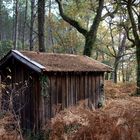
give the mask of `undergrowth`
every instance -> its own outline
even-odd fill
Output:
[[[95,110],[96,109],[90,110],[86,108],[82,101],[81,104],[74,107],[71,107],[62,111],[55,116],[52,120],[43,127],[43,132],[45,133],[41,133],[34,135],[33,133],[29,132],[26,136],[25,140],[140,140],[140,97],[135,97],[134,95],[136,88],[135,83],[119,84],[115,84],[110,81],[106,81],[105,86],[105,91],[106,97],[105,106],[99,109]],[[21,139],[16,128],[16,123],[12,115],[5,112],[0,112],[0,140],[21,140]]]

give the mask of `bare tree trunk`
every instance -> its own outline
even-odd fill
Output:
[[[27,19],[27,14],[28,4],[28,0],[26,0],[25,12],[24,19],[23,29],[22,34],[22,48],[24,51],[25,43],[25,31]]]
[[[52,31],[51,18],[51,11],[52,5],[51,7],[52,3],[52,0],[49,0],[49,8],[48,21],[49,24],[48,29],[48,42],[49,46],[46,46],[51,48],[53,45],[53,38]]]
[[[39,51],[41,52],[45,52],[45,44],[44,31],[45,17],[45,0],[38,0],[38,33],[39,47]]]
[[[1,103],[2,99],[2,83],[1,74],[0,77],[0,110],[1,112],[1,107],[2,107],[1,105],[2,101]]]
[[[2,1],[0,1],[0,42],[2,39]]]
[[[137,94],[140,95],[140,40],[139,40],[137,45],[136,46],[136,53],[137,67]]]
[[[16,0],[15,3],[15,17],[14,30],[14,49],[17,49],[18,37],[18,0]]]
[[[31,14],[30,27],[30,51],[34,50],[33,49],[33,37],[34,23],[34,12],[35,4],[35,0],[31,0]]]
[[[127,7],[128,13],[132,28],[132,32],[134,37],[134,39],[130,39],[129,32],[127,36],[127,37],[136,47],[136,52],[137,68],[137,89],[136,94],[139,95],[140,95],[140,35],[139,37],[140,31],[140,14],[137,10],[137,14],[138,26],[137,23],[135,20],[135,18],[132,6],[133,5],[132,3],[136,1],[128,0],[127,3]]]

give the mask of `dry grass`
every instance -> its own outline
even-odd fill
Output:
[[[21,139],[16,128],[17,125],[13,115],[11,113],[7,112],[6,114],[1,115],[0,122],[0,140],[21,140]]]
[[[140,140],[140,97],[133,97],[128,94],[132,94],[135,89],[135,85],[133,84],[120,84],[116,85],[110,82],[109,82],[105,84],[109,84],[106,89],[106,92],[109,91],[107,94],[107,99],[105,107],[101,109],[97,110],[90,111],[86,109],[81,105],[76,107],[72,107],[63,111],[60,113],[54,118],[51,121],[50,130],[51,128],[50,139],[51,140]],[[113,93],[115,95],[109,95]],[[48,128],[47,126],[46,131]]]
[[[84,101],[79,104],[78,106],[69,108],[63,111],[62,111],[53,118],[50,123],[46,124],[48,125],[44,127],[45,132],[50,134],[49,137],[50,140],[140,140],[140,97],[137,97],[129,96],[134,93],[136,88],[134,84],[115,84],[110,81],[107,81],[105,86],[106,98],[106,103],[104,107],[100,109],[96,110],[92,110],[92,111],[84,107]],[[4,116],[0,118],[0,140],[19,140],[20,138],[17,131],[16,130],[15,126],[16,126],[13,116],[9,113]]]
[[[111,81],[105,81],[105,94],[107,99],[115,99],[122,98],[120,99],[125,98],[130,97],[130,96],[135,94],[136,88],[136,87],[135,83],[122,83],[116,84]]]

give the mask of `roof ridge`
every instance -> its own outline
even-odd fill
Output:
[[[62,72],[60,71],[67,72],[104,72],[108,72],[112,71],[112,69],[111,67],[96,60],[95,60],[92,58],[85,55],[66,54],[58,53],[42,53],[41,51],[40,55],[36,54],[39,52],[31,51],[25,51],[11,50],[8,54],[7,58],[11,55],[22,63],[28,66],[33,69],[37,70],[38,71],[45,71],[52,72],[50,71]],[[1,64],[5,63],[5,61],[9,60],[9,59],[5,59]]]

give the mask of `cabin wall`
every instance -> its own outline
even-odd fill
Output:
[[[56,114],[61,110],[68,107],[72,106],[76,104],[81,100],[83,100],[87,99],[88,103],[88,106],[91,108],[95,107],[96,108],[102,103],[104,96],[103,88],[104,78],[104,73],[99,73],[95,72],[97,73],[80,73],[82,74],[76,73],[55,73],[47,74],[46,77],[48,77],[47,86],[47,87],[46,91],[48,96],[47,97],[43,97],[42,95],[42,106],[44,107],[43,111],[44,119],[43,121],[45,122]]]
[[[79,73],[81,72],[73,73],[75,72],[68,73],[60,72],[54,73],[56,72],[47,73],[43,75],[38,74],[21,63],[13,59],[7,65],[2,71],[2,83],[5,83],[6,87],[9,92],[7,93],[4,91],[1,98],[9,100],[12,94],[13,102],[13,107],[17,114],[19,114],[21,118],[21,127],[24,129],[28,129],[36,131],[40,130],[48,120],[53,117],[61,110],[68,107],[77,104],[81,100],[87,99],[89,107],[93,107],[97,108],[103,97],[104,96],[102,87],[103,83],[103,78],[104,74],[99,72]],[[2,102],[2,109],[6,111],[6,108],[12,108],[10,102],[6,103]]]
[[[40,125],[40,114],[39,110],[40,98],[40,89],[39,78],[39,74],[30,69],[16,60],[11,60],[2,70],[1,75],[2,79],[2,83],[7,86],[6,87],[2,92],[2,110],[6,110],[15,111],[16,114],[20,115],[21,125],[22,128],[25,129],[34,129],[35,131],[39,129]],[[12,99],[12,102],[10,102],[10,99]]]

